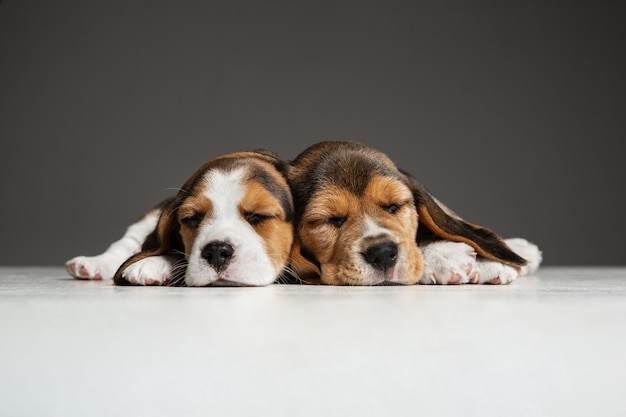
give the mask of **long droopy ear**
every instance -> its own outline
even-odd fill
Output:
[[[132,285],[121,276],[124,270],[132,264],[146,258],[151,256],[170,255],[178,257],[182,257],[184,252],[183,244],[180,235],[180,226],[176,218],[176,212],[180,204],[179,198],[165,201],[156,227],[151,234],[147,236],[143,244],[140,252],[132,256],[119,267],[114,277],[114,283],[117,285]]]
[[[527,265],[527,261],[518,255],[509,248],[500,236],[488,229],[477,225],[471,224],[454,215],[442,207],[438,203],[419,181],[403,172],[407,184],[413,193],[418,216],[418,232],[416,238],[418,242],[425,237],[437,237],[453,241],[466,243],[473,247],[480,256],[516,267]]]

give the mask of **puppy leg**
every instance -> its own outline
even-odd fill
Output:
[[[536,272],[542,260],[542,253],[538,247],[538,246],[522,238],[513,238],[509,239],[505,239],[505,241],[510,248],[515,252],[528,261],[527,265],[521,267],[520,276],[529,275]]]
[[[478,260],[476,270],[478,280],[474,283],[483,284],[508,284],[515,280],[520,275],[518,269],[498,262],[484,259]]]
[[[528,261],[527,265],[518,268],[514,268],[501,263],[483,259],[479,260],[477,265],[478,279],[478,283],[497,284],[508,284],[520,276],[531,274],[537,270],[542,259],[542,254],[538,247],[524,239],[518,238],[504,240],[508,246],[516,253]]]
[[[419,247],[422,252],[424,263],[422,276],[418,283],[423,284],[453,284],[474,283],[477,281],[476,268],[476,253],[472,247],[464,243],[441,240],[422,244]]]
[[[137,285],[164,285],[170,282],[175,273],[176,259],[169,256],[162,255],[160,256],[150,256],[129,265],[122,273],[122,277],[132,284]]]
[[[128,227],[125,233],[121,239],[111,244],[107,250],[101,254],[96,256],[78,256],[66,262],[66,268],[69,274],[74,277],[80,279],[90,279],[95,280],[108,279],[112,279],[115,273],[125,260],[131,256],[139,252],[146,237],[153,231],[157,224],[160,213],[160,210],[152,210],[137,222]]]

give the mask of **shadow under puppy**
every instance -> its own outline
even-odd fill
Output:
[[[292,251],[292,267],[305,282],[341,285],[413,284],[508,283],[520,275],[535,270],[542,259],[537,247],[523,239],[510,239],[506,241],[490,230],[464,221],[441,204],[414,178],[398,169],[386,155],[366,146],[350,142],[321,142],[303,151],[291,164],[288,178],[294,200],[296,236]]]
[[[189,178],[175,197],[150,212],[128,228],[124,236],[100,255],[92,257],[79,256],[66,263],[67,270],[72,276],[85,279],[100,279],[113,278],[117,285],[179,285],[196,286],[219,285],[246,285],[257,286],[270,284],[278,278],[287,266],[293,239],[293,202],[286,179],[287,162],[267,151],[228,153],[209,161]]]

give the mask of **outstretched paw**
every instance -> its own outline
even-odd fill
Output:
[[[90,257],[84,256],[78,256],[66,262],[66,271],[72,276],[79,279],[95,280],[112,279],[114,274],[119,266],[121,265],[121,261],[116,258],[104,255],[99,255]]]
[[[472,247],[464,243],[447,241],[437,241],[420,246],[424,261],[424,266],[422,276],[419,282],[421,284],[441,284],[448,285],[453,284],[476,283],[478,279],[476,268],[476,253]]]
[[[477,275],[478,279],[477,283],[482,284],[508,284],[515,280],[519,275],[518,270],[502,263],[488,260],[479,260],[477,263]]]
[[[151,256],[140,260],[128,266],[122,273],[122,277],[132,284],[137,285],[167,285],[171,278],[174,265],[174,262],[172,258],[165,256]]]

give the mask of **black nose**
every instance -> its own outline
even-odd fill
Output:
[[[392,242],[386,242],[377,244],[370,247],[362,254],[367,263],[368,263],[378,270],[385,271],[394,266],[397,259],[398,252],[398,248],[396,244]]]
[[[234,252],[234,248],[229,244],[225,242],[221,241],[215,241],[208,244],[202,249],[201,255],[217,272],[225,265],[230,261]]]

